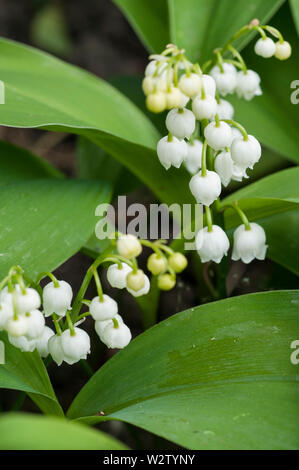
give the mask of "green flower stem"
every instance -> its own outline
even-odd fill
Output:
[[[213,225],[212,214],[211,210],[209,206],[205,206],[206,220],[207,225],[208,229],[208,232],[212,232],[213,230]]]
[[[118,329],[116,328],[119,328],[119,324],[116,318],[114,316],[112,319],[114,327],[114,328]]]
[[[54,314],[56,313],[52,314],[52,317],[51,315],[56,331],[57,335],[60,336],[61,336],[62,332],[61,327],[60,327],[58,319],[56,314]]]
[[[242,57],[240,53],[239,53],[237,49],[230,44],[228,47],[228,48],[232,53],[239,61],[242,66],[242,68],[245,74],[247,73],[247,68],[245,62]]]
[[[173,137],[171,133],[169,131],[167,139],[168,142],[172,142],[173,141]]]
[[[218,199],[217,204],[217,210],[220,212],[222,212],[228,209],[232,209],[236,211],[244,225],[246,230],[251,230],[250,223],[248,219],[242,209],[239,207],[238,202],[239,201],[236,201],[232,204],[228,204],[220,205],[220,201]]]
[[[145,246],[151,248],[159,257],[163,256],[159,247],[157,246],[157,242],[153,242],[146,240],[144,240],[140,239],[140,243]]]
[[[245,141],[248,141],[248,135],[246,129],[239,123],[233,120],[224,120],[226,123],[231,125],[239,129],[241,132]]]
[[[36,281],[36,284],[39,284],[43,277],[49,277],[52,281],[54,285],[55,288],[57,288],[59,287],[59,283],[56,277],[50,272],[44,272],[40,273]]]
[[[280,43],[284,42],[284,39],[282,35],[279,30],[271,26],[267,25],[263,26],[261,26],[260,29],[265,30],[271,34],[275,37],[278,38]]]
[[[99,275],[97,270],[96,267],[93,271],[93,274],[96,285],[98,295],[100,302],[104,302],[103,291]]]
[[[203,145],[202,154],[201,172],[201,176],[204,177],[206,176],[207,172],[207,168],[206,157],[207,147],[208,145],[206,140],[205,140]]]
[[[8,282],[10,280],[10,276],[9,275],[5,277],[0,283],[0,292]]]
[[[76,323],[82,319],[88,316],[90,316],[90,312],[86,312],[81,314],[77,317]]]
[[[66,319],[68,327],[70,330],[70,334],[71,336],[75,336],[76,334],[74,328],[74,327],[69,311],[67,311],[66,314]]]

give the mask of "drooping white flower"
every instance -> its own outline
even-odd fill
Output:
[[[246,169],[242,169],[235,165],[231,157],[231,152],[226,150],[225,150],[220,153],[216,157],[214,165],[215,167],[215,171],[217,172],[221,179],[223,186],[227,187],[231,180],[238,181],[242,181],[243,178],[247,178]]]
[[[51,337],[54,336],[54,331],[50,328],[47,325],[43,330],[42,334],[36,341],[36,347],[40,356],[44,358],[48,356],[49,352],[48,342]]]
[[[167,90],[166,95],[166,105],[167,109],[170,109],[177,108],[181,107],[183,102],[185,101],[183,96],[180,90],[176,87],[171,87],[170,90]]]
[[[128,274],[128,273],[132,271],[132,268],[125,263],[121,263],[121,269],[120,269],[118,264],[114,264],[110,265],[107,271],[107,277],[108,281],[112,287],[120,289],[126,288],[126,278]]]
[[[59,285],[60,286],[56,287],[52,281],[45,286],[43,290],[43,305],[46,318],[54,313],[60,316],[64,316],[71,307],[71,303],[73,295],[72,289],[69,283],[62,280],[58,280]]]
[[[30,340],[35,340],[41,336],[45,327],[45,319],[43,314],[38,310],[33,310],[30,312],[26,313],[27,327],[26,337]]]
[[[291,45],[287,41],[279,42],[279,40],[276,44],[276,46],[275,57],[280,60],[284,60],[288,59],[291,55],[292,51]]]
[[[127,287],[128,292],[135,297],[139,297],[145,295],[149,292],[150,288],[150,281],[148,277],[144,273],[144,283],[143,287],[136,291],[129,287]]]
[[[158,63],[159,65],[159,76],[163,76],[163,74],[166,74],[167,64],[167,62],[165,56],[160,55],[160,56],[157,55],[156,59],[149,62],[145,70],[145,76],[148,77],[152,77],[155,73],[157,69]]]
[[[8,319],[12,318],[14,313],[13,310],[12,302],[7,299],[6,300],[2,300],[0,304],[0,330],[4,328]]]
[[[195,242],[198,253],[202,262],[214,261],[216,263],[220,263],[224,255],[226,255],[229,249],[229,241],[227,236],[223,229],[216,225],[212,225],[212,231],[208,232],[208,227],[201,229],[197,234]]]
[[[103,321],[111,319],[118,313],[118,306],[116,301],[109,296],[103,293],[103,301],[98,296],[92,299],[89,309],[91,315],[94,320],[98,320]]]
[[[248,264],[254,259],[263,260],[265,259],[267,247],[266,242],[266,237],[264,229],[256,223],[250,223],[250,230],[246,230],[245,225],[241,225],[235,230],[234,235],[234,242],[232,256],[232,260],[237,260],[241,259],[244,263]]]
[[[185,74],[180,77],[179,84],[178,86],[182,93],[183,93],[187,96],[191,97],[191,98],[195,96],[199,93],[201,89],[202,83],[200,76],[194,73],[192,73],[189,75]]]
[[[221,64],[223,68],[223,72],[221,71],[219,66],[217,65],[212,68],[210,72],[211,76],[215,79],[217,90],[221,95],[225,96],[234,92],[237,82],[237,71],[233,64],[226,63]]]
[[[56,334],[52,336],[51,336],[48,341],[48,347],[49,353],[52,357],[52,358],[56,363],[59,367],[61,365],[64,359],[64,352],[62,348],[61,340],[61,336]]]
[[[28,326],[27,320],[25,316],[23,315],[19,315],[16,317],[14,316],[8,319],[6,323],[5,328],[7,332],[10,336],[18,337],[26,335]]]
[[[192,174],[198,172],[201,167],[201,163],[202,153],[203,144],[200,140],[196,139],[193,140],[195,141],[186,144],[187,146],[187,154],[184,163],[187,170]]]
[[[258,162],[261,156],[261,147],[257,139],[253,135],[248,135],[248,140],[244,140],[244,138],[237,138],[232,142],[231,149],[231,156],[233,161],[240,169],[253,168],[254,164]]]
[[[187,154],[187,145],[184,140],[180,140],[173,136],[170,142],[167,135],[161,139],[159,141],[157,145],[157,151],[158,157],[160,162],[164,167],[167,171],[171,166],[173,166],[178,169],[182,163],[185,159]]]
[[[95,330],[99,337],[101,338],[101,336],[106,326],[109,325],[113,326],[113,322],[111,318],[110,320],[100,321],[95,321]],[[116,314],[114,318],[117,320],[118,324],[123,323],[124,323],[122,317],[118,314]]]
[[[214,121],[207,125],[204,131],[204,135],[206,139],[209,146],[216,150],[221,150],[226,147],[230,147],[232,140],[232,133],[231,128],[228,124],[221,120],[218,127]]]
[[[239,71],[237,75],[237,81],[236,92],[239,98],[243,98],[248,101],[252,99],[254,96],[258,96],[262,94],[262,91],[260,85],[260,77],[255,71],[251,70],[247,70],[247,72]]]
[[[122,349],[128,345],[132,337],[130,329],[123,323],[119,323],[117,328],[112,324],[108,324],[104,329],[100,336],[101,341],[109,348],[114,349]]]
[[[68,329],[63,332],[61,336],[61,345],[64,355],[64,361],[69,364],[73,364],[77,362],[82,359],[86,359],[88,354],[90,353],[90,339],[88,334],[82,329],[75,327],[74,330],[75,335],[72,335],[70,330]]]
[[[201,171],[194,175],[191,179],[189,184],[190,190],[197,202],[209,206],[218,198],[221,192],[221,180],[219,176],[216,172],[207,170],[207,174],[204,176],[201,175]]]
[[[214,118],[216,113],[217,113],[217,102],[215,98],[213,96],[206,94],[205,98],[202,98],[200,94],[193,99],[192,106],[192,110],[194,114],[198,120],[206,119],[210,119]]]
[[[202,77],[202,85],[204,88],[205,94],[215,97],[216,91],[216,84],[215,80],[211,75],[203,74]]]
[[[36,347],[36,340],[30,340],[25,336],[13,337],[15,336],[8,335],[8,339],[11,344],[22,351],[23,352],[33,352]]]
[[[166,119],[166,126],[169,132],[178,139],[183,139],[185,138],[189,139],[195,129],[196,121],[194,114],[189,110],[185,108],[181,108],[179,109],[173,109],[168,112]]]
[[[41,300],[39,295],[37,291],[35,289],[31,288],[26,288],[24,292],[23,292],[20,288],[16,290],[15,298],[16,300],[16,306],[18,313],[23,314],[39,308],[41,304]]]
[[[140,242],[136,236],[132,234],[120,234],[117,240],[117,249],[119,254],[123,257],[129,259],[139,256],[142,251],[142,247]]]
[[[229,120],[233,119],[234,115],[234,109],[231,103],[228,101],[221,98],[220,101],[217,106],[217,113],[220,120]]]
[[[268,37],[264,38],[261,37],[256,43],[254,49],[256,54],[263,57],[264,58],[268,58],[272,57],[275,53],[276,49],[276,45],[272,39]]]

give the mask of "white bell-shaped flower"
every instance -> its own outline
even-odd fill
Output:
[[[54,336],[54,331],[46,325],[41,335],[36,341],[36,349],[37,349],[40,356],[44,358],[48,356],[49,352],[48,342],[51,337]]]
[[[226,147],[230,147],[232,140],[232,134],[231,127],[226,123],[221,120],[218,126],[214,121],[207,125],[204,131],[204,135],[206,139],[209,146],[216,150],[221,150]]]
[[[189,75],[185,74],[180,77],[179,84],[178,86],[182,93],[183,93],[187,96],[191,97],[191,98],[195,96],[199,93],[201,89],[202,83],[200,76],[194,73],[192,73]]]
[[[54,334],[56,335],[51,336],[48,341],[48,347],[49,353],[58,366],[60,366],[64,360],[64,352],[62,348],[61,339],[61,335]]]
[[[200,140],[196,139],[194,139],[194,141],[186,144],[187,146],[187,155],[184,163],[186,168],[190,174],[193,174],[199,171],[201,167],[201,163],[202,153],[203,144]]]
[[[231,156],[233,161],[239,168],[243,169],[248,168],[253,169],[254,164],[258,162],[261,156],[261,148],[260,144],[256,138],[252,135],[248,135],[248,140],[244,140],[244,138],[237,138],[232,142],[231,149]]]
[[[262,94],[262,91],[260,85],[260,80],[261,82],[259,75],[255,71],[251,70],[247,70],[247,72],[239,71],[237,75],[237,81],[236,92],[239,98],[243,98],[249,102],[254,96],[258,96]]]
[[[54,313],[60,316],[64,316],[71,307],[71,303],[73,295],[72,287],[65,281],[59,279],[59,287],[55,287],[52,281],[45,286],[43,290],[43,305],[46,318]]]
[[[173,109],[168,112],[166,119],[166,126],[169,132],[178,139],[182,139],[187,138],[188,140],[195,130],[196,120],[193,112],[185,108],[178,109]]]
[[[19,349],[23,352],[32,352],[35,350],[36,346],[36,340],[30,340],[25,336],[13,337],[15,336],[8,335],[8,339],[11,344],[15,347]]]
[[[122,349],[127,346],[130,342],[132,338],[131,332],[129,328],[123,323],[119,323],[117,328],[112,324],[107,325],[104,329],[100,337],[101,341],[109,348],[114,349]]]
[[[163,73],[166,73],[167,66],[167,62],[165,56],[159,55],[157,55],[155,59],[149,62],[145,70],[145,75],[146,77],[150,77],[154,75],[157,69],[158,63],[159,65],[159,76],[163,75]]]
[[[100,321],[95,321],[95,330],[99,337],[101,338],[101,336],[104,330],[107,325],[112,325],[113,327],[113,322],[111,318],[110,320]],[[118,314],[116,314],[114,318],[117,320],[118,324],[123,323],[124,323],[122,317]]]
[[[16,301],[17,311],[22,314],[39,308],[41,304],[41,300],[39,295],[37,291],[35,289],[31,288],[26,288],[24,293],[21,289],[17,289]]]
[[[150,281],[147,275],[144,274],[144,284],[142,288],[136,291],[128,287],[127,286],[127,291],[132,295],[135,297],[139,297],[145,295],[149,292],[150,288]]]
[[[121,267],[120,269],[118,264],[114,264],[110,265],[107,271],[107,277],[108,281],[112,287],[120,289],[126,288],[126,278],[128,274],[128,273],[132,271],[132,268],[125,263],[121,263]]]
[[[263,57],[264,58],[268,58],[272,57],[275,53],[276,49],[276,45],[272,39],[268,37],[264,38],[261,37],[256,43],[254,49],[256,54]]]
[[[30,340],[35,340],[39,338],[42,334],[45,327],[45,319],[43,314],[38,310],[33,310],[33,311],[26,313],[27,324],[27,328],[26,337]]]
[[[220,101],[217,106],[217,113],[220,120],[229,120],[233,119],[234,115],[234,109],[232,105],[229,101],[226,100],[221,98]]]
[[[118,306],[116,301],[109,296],[104,293],[102,301],[98,296],[92,299],[89,309],[91,315],[94,320],[105,321],[113,318],[118,312]]]
[[[212,68],[210,72],[211,75],[215,80],[218,93],[225,96],[234,92],[236,87],[237,81],[237,71],[233,64],[226,63],[221,64],[223,68],[223,72],[221,71],[219,66],[217,65]]]
[[[136,236],[132,234],[122,234],[118,237],[117,242],[117,249],[119,254],[123,257],[129,259],[136,257],[140,255],[142,251],[142,247],[140,242]]]
[[[161,139],[159,141],[157,145],[157,151],[158,157],[160,162],[164,167],[167,170],[172,166],[179,168],[186,157],[187,153],[187,145],[184,140],[180,140],[173,136],[170,142],[167,135]]]
[[[264,229],[256,223],[250,223],[250,230],[246,230],[245,225],[241,225],[235,230],[234,235],[234,242],[232,256],[232,260],[237,260],[241,259],[244,263],[248,264],[254,259],[263,260],[265,259],[267,247],[266,242],[266,237]]]
[[[207,170],[206,176],[201,176],[201,171],[194,175],[191,179],[189,185],[190,190],[197,202],[209,206],[218,198],[221,193],[221,180],[219,176],[216,172]]]
[[[192,106],[192,110],[194,114],[198,120],[207,119],[211,120],[210,119],[214,118],[216,113],[217,113],[217,102],[215,98],[213,96],[206,94],[205,98],[202,98],[200,94],[193,99]]]
[[[1,301],[0,306],[0,330],[4,328],[8,320],[13,317],[14,312],[13,311],[12,301],[5,300]]]
[[[88,334],[82,329],[75,327],[74,330],[75,334],[73,336],[70,330],[68,329],[63,332],[61,336],[61,346],[64,353],[64,361],[69,364],[73,364],[77,362],[82,359],[86,359],[88,354],[90,353],[90,339]]]
[[[228,238],[226,234],[222,228],[216,225],[212,225],[212,231],[208,232],[208,227],[201,229],[197,234],[195,242],[198,253],[202,262],[214,261],[216,263],[220,263],[222,259],[227,253],[229,249],[229,242]]]
[[[286,41],[280,42],[279,40],[276,44],[276,46],[275,57],[280,60],[284,60],[288,59],[291,55],[292,51],[291,45]]]
[[[8,319],[6,323],[5,328],[7,332],[10,336],[18,337],[26,335],[28,327],[28,325],[27,318],[23,315],[19,315],[16,317],[14,316]]]
[[[202,77],[202,85],[204,88],[205,94],[215,97],[216,91],[216,84],[215,80],[211,75],[203,74]]]
[[[222,183],[224,187],[227,187],[231,180],[232,179],[234,163],[233,162],[230,151],[225,150],[220,153],[217,156],[214,163],[215,170],[220,177]]]
[[[181,91],[176,87],[171,87],[170,89],[166,89],[166,101],[167,109],[179,108],[184,100],[183,99]]]

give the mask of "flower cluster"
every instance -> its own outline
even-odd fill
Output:
[[[237,202],[232,205],[221,205],[219,199],[223,186],[227,187],[231,181],[240,181],[248,177],[247,172],[259,161],[262,152],[260,144],[254,136],[249,134],[241,124],[233,120],[235,108],[224,97],[233,93],[248,101],[262,94],[259,75],[253,70],[248,69],[242,56],[233,45],[234,41],[247,32],[256,31],[261,35],[255,45],[255,53],[265,58],[274,56],[283,61],[291,55],[291,46],[283,38],[277,29],[267,25],[259,25],[259,20],[253,20],[250,24],[243,27],[221,48],[215,49],[213,58],[201,67],[198,63],[193,64],[185,57],[185,51],[172,44],[168,45],[160,55],[152,55],[146,69],[142,86],[146,97],[146,103],[149,110],[156,113],[169,109],[166,119],[167,135],[158,141],[157,152],[160,162],[167,171],[171,166],[178,168],[183,164],[192,176],[189,186],[191,192],[197,202],[205,205],[206,225],[197,235],[196,246],[202,262],[212,261],[219,263],[229,249],[229,240],[224,230],[213,223],[213,212],[233,207],[242,219],[242,225],[237,228],[234,235],[233,259],[249,263],[255,258],[264,260],[267,248],[265,232],[258,224],[249,222]],[[266,32],[278,39],[276,43]]]
[[[29,278],[19,266],[14,266],[0,284],[0,329],[7,332],[9,343],[24,352],[32,352],[36,349],[43,359],[50,354],[55,362],[59,365],[65,362],[70,365],[87,358],[91,348],[89,334],[78,326],[89,316],[94,320],[95,330],[101,341],[109,348],[125,348],[132,339],[131,332],[118,311],[118,304],[113,298],[104,293],[98,272],[99,265],[109,263],[107,279],[112,287],[126,290],[135,297],[146,295],[150,289],[150,278],[138,267],[137,258],[142,253],[142,244],[152,249],[153,253],[148,257],[147,268],[154,276],[158,276],[158,287],[162,290],[172,289],[176,283],[176,275],[187,267],[187,260],[182,253],[175,252],[161,240],[153,242],[138,239],[132,235],[117,234],[116,251],[112,245],[107,255],[102,254],[94,262],[88,270],[76,297],[72,303],[73,293],[71,285],[63,280],[59,280],[50,272],[42,273],[35,282]],[[98,295],[90,300],[84,298],[88,285],[94,277]],[[52,280],[42,288],[39,282],[46,276]],[[48,318],[52,320],[54,330],[45,324]],[[88,311],[80,314],[83,305],[88,306]]]

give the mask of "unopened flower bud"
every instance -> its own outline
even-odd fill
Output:
[[[154,92],[155,84],[155,80],[150,76],[148,76],[144,78],[142,82],[142,88],[145,95],[147,96],[153,93]]]
[[[18,315],[17,317],[13,317],[8,319],[5,326],[7,333],[11,336],[18,337],[26,335],[28,326],[26,317],[22,315]]]
[[[254,49],[256,54],[264,58],[268,58],[272,57],[275,53],[276,49],[276,45],[272,39],[268,37],[264,38],[261,37],[256,43]]]
[[[112,287],[120,289],[126,288],[127,284],[126,283],[126,278],[128,274],[128,273],[132,271],[131,267],[125,263],[121,263],[121,269],[118,264],[116,264],[110,265],[107,271],[107,277],[108,281]]]
[[[102,301],[98,296],[92,299],[89,309],[91,315],[94,320],[105,321],[113,318],[118,312],[118,306],[116,301],[109,296],[104,293]]]
[[[170,91],[167,91],[166,96],[166,105],[167,109],[179,108],[181,106],[182,100],[182,94],[180,90],[176,87],[171,87]]]
[[[201,89],[202,83],[200,76],[194,73],[192,73],[189,75],[185,74],[181,76],[180,80],[179,81],[179,87],[180,91],[191,98],[195,96],[199,93]]]
[[[167,291],[172,289],[175,285],[176,284],[176,280],[175,276],[167,273],[166,273],[158,276],[158,288],[161,290]]]
[[[127,287],[128,292],[135,297],[139,297],[145,295],[149,292],[150,288],[150,281],[148,277],[144,274],[144,286],[140,289],[137,291],[129,287]]]
[[[281,42],[277,42],[276,45],[275,57],[280,60],[284,60],[288,59],[291,55],[292,51],[291,45],[286,41]]]
[[[153,112],[154,113],[159,113],[163,112],[166,108],[166,100],[165,93],[161,91],[157,91],[157,92],[149,94],[146,99],[146,105],[149,111]]]
[[[169,266],[177,273],[179,273],[183,271],[187,266],[188,262],[187,259],[182,253],[178,252],[175,252],[169,256],[168,261]]]
[[[152,253],[149,257],[147,261],[147,267],[150,272],[154,275],[158,275],[165,271],[167,267],[167,261],[165,257],[156,253]]]
[[[125,258],[129,259],[134,258],[140,255],[142,251],[142,246],[140,242],[136,236],[131,234],[121,234],[118,239],[117,242],[117,249],[119,254]]]
[[[185,108],[178,109],[173,109],[167,114],[166,121],[166,126],[168,130],[171,134],[179,139],[190,138],[194,131],[195,130],[196,120],[193,112]]]
[[[140,269],[139,268],[136,272],[132,271],[128,274],[126,279],[127,285],[127,287],[131,289],[136,292],[143,288],[145,284],[145,276],[144,272]]]

